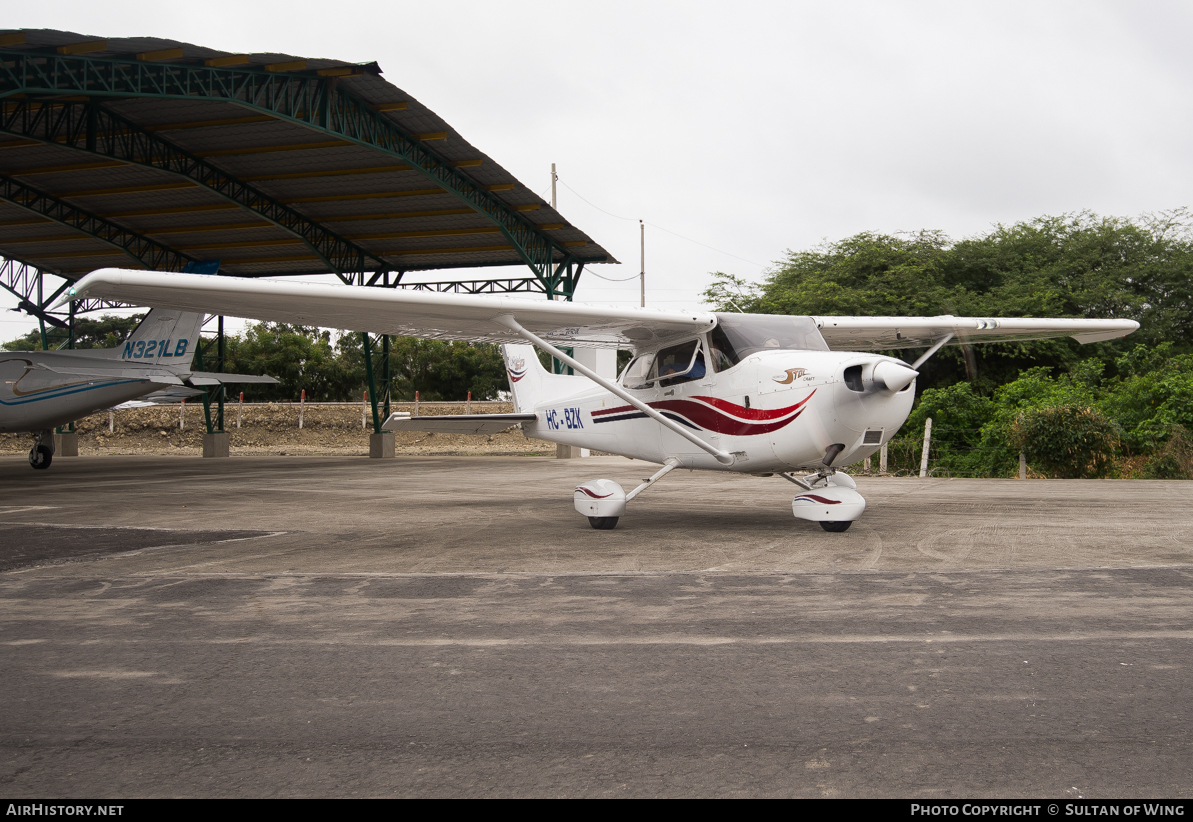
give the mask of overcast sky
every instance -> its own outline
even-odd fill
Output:
[[[986,232],[992,225],[1081,210],[1128,217],[1190,204],[1193,6],[1186,3],[1020,2],[592,2],[270,2],[207,0],[200,4],[152,2],[43,2],[6,7],[4,26],[69,30],[102,37],[156,35],[223,49],[379,62],[387,79],[441,115],[468,139],[540,194],[548,192],[550,162],[559,166],[559,209],[624,263],[589,269],[608,278],[628,278],[638,272],[638,218],[647,221],[647,304],[672,308],[696,307],[714,269],[755,280],[787,251],[859,233],[939,229],[957,238]],[[610,283],[585,274],[577,299],[588,302],[637,304],[638,282]],[[22,314],[0,314],[0,339],[11,339],[33,326]]]

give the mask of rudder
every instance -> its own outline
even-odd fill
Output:
[[[126,361],[188,367],[197,348],[204,315],[171,310],[151,309],[127,340],[115,349],[111,349],[117,358]]]
[[[576,392],[576,380],[586,379],[576,376],[551,374],[543,367],[533,346],[508,344],[501,347],[512,393],[515,413],[533,412],[536,406],[557,397],[567,396]]]

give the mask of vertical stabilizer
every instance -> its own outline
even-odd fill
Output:
[[[543,367],[537,355],[537,349],[529,345],[503,345],[502,349],[513,398],[515,413],[530,412],[543,403],[559,397],[565,397],[576,393],[579,381],[588,381],[584,377],[552,374]]]
[[[118,359],[134,363],[153,364],[188,368],[198,345],[200,329],[204,318],[203,314],[157,309],[152,309],[123,344],[115,349],[110,349]]]

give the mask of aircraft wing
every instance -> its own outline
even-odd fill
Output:
[[[931,346],[950,333],[955,335],[949,344],[997,342],[1034,340],[1070,336],[1082,343],[1098,342],[1123,337],[1139,328],[1139,324],[1132,320],[1053,319],[1041,318],[985,318],[945,316],[934,317],[876,317],[824,316],[814,317],[827,344],[834,350],[876,350],[913,348]]]
[[[182,385],[183,381],[179,376],[164,370],[150,369],[123,368],[116,364],[108,368],[64,367],[49,366],[43,363],[37,363],[33,368],[68,377],[79,377],[89,379],[130,379],[143,380],[154,383],[172,385]]]
[[[498,343],[525,343],[523,338],[495,321],[498,316],[513,316],[522,327],[555,344],[568,347],[629,348],[685,336],[716,326],[715,316],[707,312],[684,312],[593,306],[561,301],[519,299],[488,295],[479,296],[283,281],[99,268],[70,288],[64,300],[80,299],[85,296],[118,299],[136,304],[314,326],[437,339]]]
[[[183,376],[190,385],[246,384],[279,384],[279,380],[267,375],[250,375],[215,372],[203,372],[195,371]]]
[[[392,414],[381,427],[386,430],[465,434],[492,434],[499,433],[522,422],[533,421],[537,418],[534,413],[479,414],[426,416],[412,417],[408,414],[398,412]]]
[[[133,400],[114,406],[113,410],[122,410],[155,406],[159,405],[180,403],[180,401],[202,396],[202,391],[196,389],[179,386],[167,388],[152,392],[136,400]]]

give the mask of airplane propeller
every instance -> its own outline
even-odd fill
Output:
[[[65,329],[69,329],[69,324],[66,322],[40,308],[28,300],[23,299],[18,302],[17,309],[38,318],[43,321],[59,328]]]

